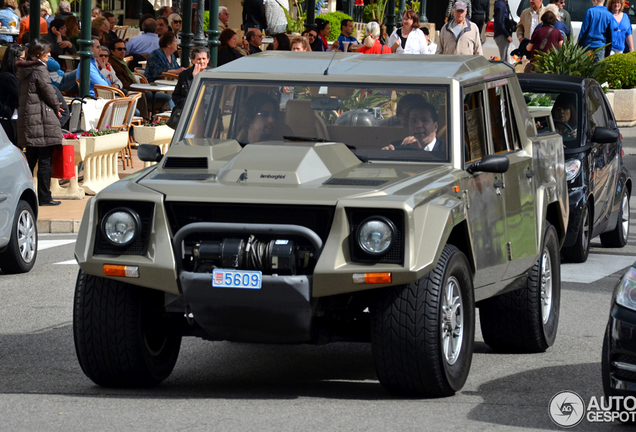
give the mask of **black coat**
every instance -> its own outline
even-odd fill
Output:
[[[191,87],[194,78],[193,73],[194,67],[192,66],[187,69],[179,74],[177,83],[174,91],[172,94],[172,99],[176,107],[182,108],[184,105]]]
[[[257,28],[264,31],[267,27],[264,4],[262,0],[244,0],[242,15],[242,20],[244,27],[244,32],[247,32],[251,28]]]
[[[59,106],[58,96],[51,82],[49,73],[45,64],[39,60],[20,62],[16,64],[18,77],[20,82],[19,89],[18,122],[18,143],[20,147],[44,147],[62,144],[62,134],[58,116]]]
[[[217,62],[217,66],[221,66],[243,56],[240,53],[234,49],[228,46],[229,47],[223,48],[218,50]]]
[[[62,69],[66,71],[65,62],[60,60],[58,56],[65,54],[72,55],[77,53],[76,48],[72,45],[68,48],[60,48],[57,42],[57,36],[50,32],[40,38],[47,42],[51,45],[51,56],[61,65]],[[68,37],[62,36],[63,41],[70,41]]]

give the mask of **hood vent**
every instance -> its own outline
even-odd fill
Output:
[[[157,180],[168,180],[197,181],[205,181],[216,176],[213,174],[202,174],[180,173],[162,173],[153,175],[150,179]]]
[[[163,165],[163,169],[176,169],[180,168],[189,169],[208,169],[208,157],[167,157]]]
[[[383,184],[387,183],[387,180],[363,179],[345,178],[332,178],[322,183],[325,185],[350,186],[363,186],[372,187],[379,186]]]

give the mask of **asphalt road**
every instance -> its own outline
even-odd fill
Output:
[[[499,431],[522,430],[559,430],[548,415],[548,405],[554,394],[568,389],[577,393],[586,401],[602,395],[600,356],[611,293],[625,266],[636,259],[636,231],[632,231],[628,245],[620,250],[604,250],[595,239],[588,264],[562,266],[564,280],[584,280],[562,283],[561,316],[557,341],[546,353],[529,355],[494,354],[484,343],[478,328],[471,374],[463,390],[451,398],[426,400],[396,398],[387,393],[376,380],[370,346],[363,344],[334,344],[323,346],[266,346],[185,339],[177,365],[171,377],[157,388],[133,390],[106,389],[95,386],[82,372],[76,360],[71,327],[74,284],[78,268],[73,261],[74,235],[41,235],[37,265],[28,275],[0,276],[0,431],[280,431],[381,431],[476,430]],[[636,174],[636,130],[623,130],[628,168]],[[583,421],[575,430],[631,430],[628,426]],[[632,221],[636,223],[636,200],[632,201]]]

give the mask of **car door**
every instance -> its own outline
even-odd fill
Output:
[[[505,214],[505,221],[507,228],[507,241],[506,250],[510,264],[503,276],[504,279],[512,278],[524,272],[533,265],[538,248],[537,241],[535,207],[536,195],[534,182],[533,156],[521,148],[518,126],[513,109],[508,79],[487,82],[487,105],[489,118],[491,146],[494,154],[505,154],[511,163],[507,172],[503,174],[503,185],[501,189],[504,198]]]
[[[10,222],[13,202],[11,198],[11,190],[13,183],[11,173],[12,171],[10,167],[13,161],[11,147],[9,147],[14,145],[6,138],[4,131],[0,131],[0,248],[8,243],[10,234]]]
[[[502,194],[503,176],[499,174],[476,171],[466,181],[464,189],[468,218],[468,226],[472,240],[473,256],[475,260],[476,270],[474,282],[476,288],[484,287],[500,281],[508,265],[507,244],[507,239],[504,198]],[[488,132],[485,92],[484,85],[464,89],[463,111],[464,117],[464,161],[466,167],[473,165],[489,153],[487,134]]]
[[[590,185],[591,191],[594,196],[594,227],[598,226],[609,217],[618,165],[617,153],[618,149],[618,142],[604,144],[593,142],[593,135],[596,127],[608,127],[616,130],[616,126],[606,104],[605,99],[599,87],[593,83],[586,84],[588,125],[589,125],[589,137],[591,148],[588,156],[592,174]]]

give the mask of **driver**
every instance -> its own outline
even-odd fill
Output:
[[[445,144],[442,139],[437,139],[438,121],[438,115],[434,106],[422,98],[413,102],[410,106],[410,110],[408,113],[408,118],[407,127],[409,135],[397,146],[408,146],[434,152],[445,151]],[[382,148],[385,150],[396,150],[394,143]]]
[[[279,126],[278,121],[280,115],[279,108],[279,103],[271,96],[265,93],[255,93],[248,98],[244,104],[245,108],[242,114],[241,123],[242,127],[238,135],[237,140],[242,144],[249,144],[264,141],[282,139],[282,128]]]
[[[556,131],[565,137],[576,137],[577,125],[576,98],[575,94],[571,93],[561,93],[556,99],[551,112],[553,118]]]

